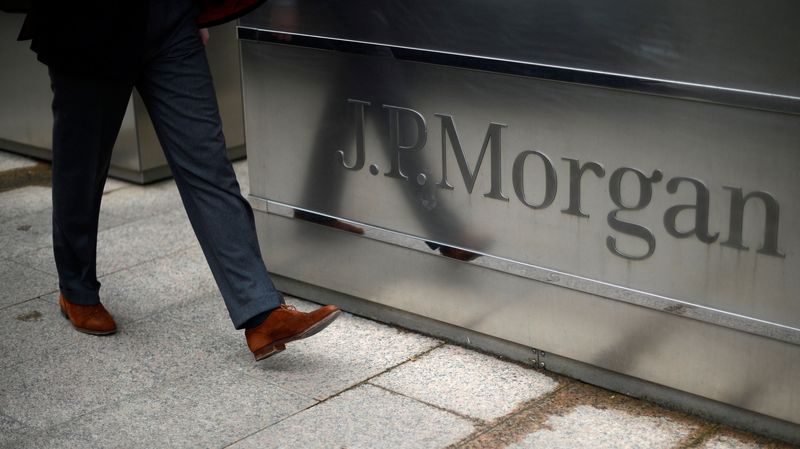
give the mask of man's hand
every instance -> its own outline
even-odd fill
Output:
[[[199,34],[203,45],[206,45],[210,38],[208,28],[200,28],[199,30]]]

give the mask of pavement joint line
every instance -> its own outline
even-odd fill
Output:
[[[151,259],[147,259],[130,266],[121,268],[98,276],[98,280],[114,274],[137,267],[144,264],[169,257],[192,248],[197,244],[194,242],[167,254],[157,256]],[[24,267],[38,271],[38,272],[54,276],[53,273],[41,269],[24,263],[9,259],[2,259],[2,260],[11,262]],[[105,229],[102,232],[133,224],[152,217],[148,217],[122,224]],[[31,249],[31,253],[47,248],[51,248],[53,245],[46,245],[35,249]]]
[[[346,392],[367,384],[374,386],[376,385],[369,383],[369,381],[391,370],[417,358],[425,355],[447,344],[443,342],[435,346],[412,356],[407,359],[392,366],[374,375],[321,400],[315,398],[311,398],[317,402],[282,419],[255,431],[248,435],[225,446],[227,448],[260,432],[263,431],[297,415],[337,397],[338,397]],[[298,394],[303,394],[298,392],[283,388]],[[246,376],[255,377],[250,375],[245,373]],[[414,400],[418,402],[422,402],[415,399]]]
[[[64,421],[41,428],[31,427],[22,422],[22,424],[31,429],[31,432],[27,432],[20,437],[27,437],[34,436],[34,434],[45,435],[54,431],[60,427],[66,426],[86,416],[104,409],[109,408],[124,401],[153,390],[161,386],[157,385],[138,392],[128,394],[118,399],[87,410],[81,414],[73,416]],[[73,343],[68,345],[55,348],[55,351],[60,351],[77,343]],[[21,361],[10,366],[12,367],[26,362],[25,361]],[[11,442],[16,442],[22,440],[19,438]]]
[[[489,425],[489,422],[478,418],[471,417],[455,411],[447,409],[443,407],[396,391],[370,382],[368,382],[368,385],[381,389],[394,395],[401,396],[426,405],[447,413],[455,415],[463,419],[465,419],[473,423],[477,427],[481,428]]]
[[[110,191],[104,192],[103,192],[102,196],[105,196],[113,194],[113,193],[138,186],[141,187],[146,187],[146,186],[135,184],[129,183],[131,182],[126,182],[127,185],[120,187]]]
[[[46,434],[55,431],[57,428],[69,425],[81,419],[86,416],[123,403],[135,397],[149,393],[165,387],[163,383],[159,383],[145,389],[125,395],[118,399],[98,406],[78,415],[74,416],[67,420],[47,427],[43,429],[32,428],[29,426],[25,426],[32,429],[32,433]],[[188,374],[177,377],[169,381],[177,382],[193,376],[192,374]],[[22,435],[26,436],[30,435]]]
[[[463,439],[447,447],[447,449],[456,449],[473,441],[490,432],[509,420],[523,413],[529,409],[541,403],[549,400],[563,390],[567,388],[577,381],[567,378],[559,379],[559,386],[545,395],[532,399],[523,403],[513,411],[507,414],[488,422],[485,428],[477,430]]]
[[[113,274],[115,274],[138,267],[147,263],[152,262],[169,257],[192,248],[195,246],[196,242],[194,242],[186,246],[180,248],[173,252],[169,253],[165,255],[155,257],[151,259],[144,260],[129,266],[105,273],[99,277],[98,275],[98,280],[104,278]]]
[[[14,260],[7,260],[10,262],[14,263],[23,267],[24,268],[32,270],[41,273],[50,274],[52,277],[53,273],[45,271],[36,267],[30,265],[24,262],[22,262]],[[30,253],[35,252],[48,247],[42,247],[44,248],[39,248],[31,250]]]
[[[199,299],[205,297],[207,293],[211,293],[218,292],[218,290],[213,290],[217,287],[212,287],[212,289],[200,295],[194,295],[190,296],[183,300],[177,303],[168,305],[153,311],[140,317],[133,320],[129,321],[130,324],[136,324],[155,317],[160,314],[164,314],[172,309],[182,306],[186,306],[188,302],[194,300]]]
[[[16,260],[4,259],[5,260],[20,266],[24,268],[30,269],[50,276],[57,276],[52,273],[30,265]],[[32,253],[41,250],[41,249],[51,247],[49,246],[44,246],[44,247],[36,249],[31,250],[30,253]]]
[[[38,300],[42,300],[44,302],[48,304],[53,304],[43,298],[50,295],[58,291],[56,290],[31,298],[27,299],[14,303],[3,306],[0,306],[0,311],[13,307],[22,305],[26,303]]]
[[[407,359],[389,367],[382,371],[370,377],[348,387],[326,398],[319,400],[312,398],[319,403],[325,402],[346,392],[364,384],[368,383],[373,379],[406,363],[414,360],[419,357],[426,355],[434,350],[447,344],[443,342],[435,346],[412,356]],[[291,390],[292,391],[299,394],[304,394],[302,393]],[[316,404],[307,408],[310,408],[318,404]],[[251,377],[255,377],[254,375],[250,375]],[[247,372],[245,375],[249,375]]]

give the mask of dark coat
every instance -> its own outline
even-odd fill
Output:
[[[87,0],[77,1],[55,0],[33,0],[18,40],[32,40],[31,49],[36,52],[39,60],[52,68],[77,75],[101,78],[119,78],[127,76],[140,61],[145,50],[143,40],[148,14],[148,0]],[[266,0],[195,0],[199,7],[198,25],[202,27],[216,25],[235,19],[262,4]]]
[[[242,16],[253,10],[265,2],[265,0],[207,0],[202,2],[200,14],[198,18],[198,23],[200,27],[207,27],[219,25]]]

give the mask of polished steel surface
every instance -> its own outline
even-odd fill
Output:
[[[397,59],[514,75],[643,93],[771,111],[800,114],[800,96],[796,96],[650,77],[620,73],[615,73],[538,63],[407,47],[295,33],[282,32],[274,30],[238,27],[239,39],[273,43],[290,43],[295,46],[362,54],[390,54]]]
[[[321,304],[333,304],[353,314],[419,332],[463,346],[498,355],[510,360],[515,360],[527,366],[537,367],[632,397],[639,398],[682,412],[702,416],[708,420],[790,443],[800,445],[800,424],[795,424],[676,389],[605,369],[535,348],[484,334],[468,329],[343,293],[273,273],[273,280],[279,290],[300,298],[309,298]]]
[[[388,55],[361,55],[282,45],[243,42],[244,85],[248,112],[246,125],[252,171],[252,195],[397,232],[427,241],[447,244],[565,275],[561,281],[590,280],[579,289],[606,284],[601,295],[632,302],[660,298],[676,301],[667,311],[705,316],[709,311],[721,311],[778,331],[765,333],[791,342],[800,326],[800,233],[800,210],[795,198],[800,197],[800,116],[768,112],[398,60]],[[427,178],[424,187],[416,181],[422,173]]]
[[[28,49],[30,42],[17,42],[16,37],[25,16],[17,14],[0,13],[0,61],[3,67],[0,73],[0,148],[50,160],[52,144],[52,115],[50,107],[52,96],[47,68],[36,60],[36,55]],[[134,182],[150,182],[171,176],[145,107],[140,97],[135,92],[128,106],[112,155],[110,175]],[[235,35],[235,23],[211,29],[211,39],[207,48],[209,62],[215,82],[224,132],[231,157],[243,157],[244,147],[243,116],[238,54],[238,42]]]
[[[50,149],[52,145],[52,116],[50,110],[52,95],[50,91],[50,82],[46,67],[37,62],[35,54],[30,51],[28,42],[22,43],[15,41],[25,16],[18,14],[11,14],[0,12],[0,59],[2,66],[0,73],[0,138],[8,142],[29,145],[33,147]]]
[[[700,2],[685,0],[662,1],[606,0],[597,2],[529,0],[480,1],[476,0],[442,0],[434,2],[423,0],[283,0],[267,3],[240,21],[245,27],[442,51],[604,72],[800,97],[800,29],[794,19],[800,15],[800,3],[793,0],[768,0],[759,2],[740,0],[715,0]]]
[[[481,267],[605,298],[619,301],[713,324],[786,342],[800,345],[800,329],[761,320],[650,293],[636,290],[545,268],[488,255],[483,255],[470,263]],[[393,231],[335,217],[331,217],[361,227],[366,238],[428,254],[436,254],[422,239]],[[301,208],[292,207],[250,195],[249,200],[254,210],[290,218],[294,216],[296,210],[312,212]]]
[[[599,3],[508,0],[503,2],[338,1],[283,0],[266,4],[240,23],[251,192],[262,249],[270,271],[286,278],[534,348],[563,357],[697,395],[800,425],[800,233],[800,182],[800,29],[793,24],[800,5],[784,0],[756,4],[741,2],[637,2],[609,0]],[[362,236],[307,222],[309,212],[364,228]],[[478,258],[468,263],[449,259],[434,249],[438,244],[470,251]]]
[[[548,354],[556,354],[794,423],[800,423],[800,346],[781,342],[645,308],[630,305],[492,270],[470,263],[457,262],[437,255],[421,253],[312,223],[256,211],[256,223],[263,254],[270,270],[277,274],[440,321],[542,350]]]

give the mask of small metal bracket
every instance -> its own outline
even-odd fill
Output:
[[[532,348],[533,356],[530,360],[530,362],[534,368],[539,369],[545,369],[546,365],[545,361],[546,353],[542,351]]]

